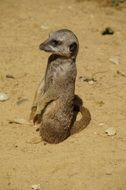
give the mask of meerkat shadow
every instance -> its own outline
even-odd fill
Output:
[[[70,134],[73,135],[73,134],[78,133],[86,128],[89,124],[91,120],[91,115],[89,111],[86,107],[83,106],[83,102],[81,98],[77,95],[75,95],[74,102],[74,114],[71,126],[71,129]],[[77,117],[80,111],[81,115],[81,117],[78,121],[77,118]]]

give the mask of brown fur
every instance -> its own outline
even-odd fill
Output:
[[[77,37],[69,30],[59,30],[50,35],[49,39],[40,45],[40,49],[54,53],[49,57],[47,67],[44,78],[40,84],[36,93],[31,112],[30,119],[33,119],[34,122],[40,123],[40,134],[42,137],[42,139],[50,143],[58,143],[62,141],[68,137],[71,133],[71,129],[74,124],[78,111],[86,112],[82,108],[82,101],[80,106],[77,102],[77,96],[75,96],[75,83],[77,71],[75,61],[76,63],[76,58],[78,51],[79,45]]]

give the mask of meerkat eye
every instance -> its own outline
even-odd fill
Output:
[[[77,44],[78,43],[74,42],[70,45],[70,51],[73,55],[77,50]]]
[[[51,43],[51,45],[55,47],[61,44],[61,42],[57,40],[52,40]]]

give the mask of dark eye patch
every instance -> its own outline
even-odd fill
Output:
[[[74,54],[77,50],[77,44],[78,43],[74,42],[70,45],[70,50],[71,54]]]
[[[55,40],[51,40],[51,45],[55,47],[61,44],[61,41]]]

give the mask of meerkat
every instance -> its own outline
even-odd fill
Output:
[[[79,43],[77,38],[75,34],[71,31],[66,29],[62,29],[57,31],[50,34],[48,39],[39,46],[40,50],[43,50],[47,52],[52,53],[49,57],[45,74],[36,92],[31,111],[30,118],[35,123],[40,123],[40,134],[43,140],[49,143],[58,143],[66,139],[70,135],[72,126],[74,123],[74,118],[75,114],[74,113],[79,111],[83,112],[82,108],[78,107],[77,101],[77,96],[75,96],[75,84],[77,73],[76,62],[76,58],[78,53],[79,47]],[[81,104],[82,106],[82,101]]]

